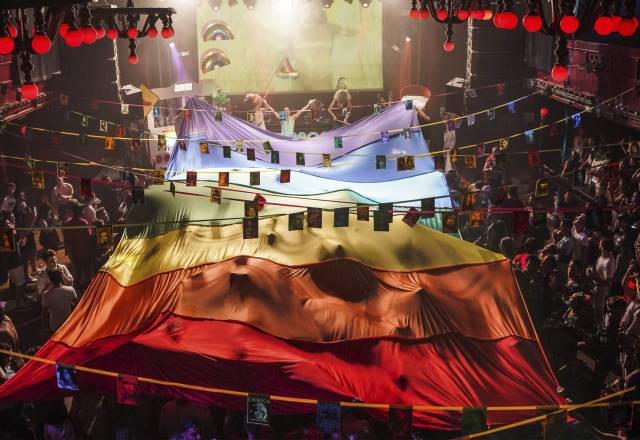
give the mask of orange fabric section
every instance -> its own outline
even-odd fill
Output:
[[[100,274],[68,321],[53,339],[76,347],[95,339],[132,332],[151,322],[164,310],[188,317],[243,322],[278,337],[319,342],[327,342],[389,336],[424,338],[447,333],[456,333],[480,339],[496,339],[514,335],[529,339],[536,339],[508,260],[485,264],[409,272],[391,272],[374,269],[350,259],[339,259],[298,267],[283,266],[267,260],[249,257],[239,257],[219,263],[157,275],[138,284],[124,288],[105,272]]]

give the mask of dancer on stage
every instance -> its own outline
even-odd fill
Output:
[[[305,106],[294,114],[291,114],[290,109],[287,107],[284,108],[281,116],[281,133],[282,135],[291,137],[295,136],[294,129],[297,118],[303,114],[303,112],[307,111],[311,105],[315,100],[310,100]]]
[[[265,110],[271,113],[277,118],[279,118],[278,113],[271,107],[267,101],[258,94],[250,93],[245,96],[245,102],[253,106],[254,119],[253,124],[266,131],[266,126],[265,122],[264,113]]]
[[[334,121],[339,122],[348,126],[348,120],[351,114],[352,107],[351,96],[346,86],[346,78],[339,78],[337,85],[337,90],[335,93],[332,101],[328,108],[328,111]],[[331,110],[338,110],[339,114],[337,115]]]

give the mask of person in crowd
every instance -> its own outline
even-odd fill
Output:
[[[62,271],[56,269],[52,270],[46,269],[47,277],[50,282],[50,287],[42,293],[42,314],[44,318],[46,326],[52,333],[56,332],[68,318],[76,304],[78,299],[74,288],[68,285],[63,285],[63,280]]]
[[[118,207],[118,218],[117,216],[118,221],[125,221],[128,215],[132,205],[132,195],[130,191],[120,191],[119,195],[121,202]]]
[[[583,264],[586,264],[588,258],[589,242],[589,236],[586,230],[586,218],[585,214],[581,214],[573,221],[572,236],[574,240],[573,253],[572,258]]]
[[[295,126],[296,120],[308,110],[313,100],[310,100],[306,105],[296,112],[292,114],[289,108],[287,107],[284,108],[281,116],[284,116],[284,118],[280,117],[281,129],[281,134],[285,136],[291,137],[295,137]]]
[[[593,301],[596,313],[596,318],[600,321],[604,313],[607,298],[616,269],[616,261],[613,252],[613,244],[611,240],[607,239],[601,239],[599,245],[600,255],[597,259],[595,267],[588,267],[586,273],[588,277],[594,282],[593,297]]]
[[[62,285],[67,286],[73,286],[73,277],[67,267],[63,264],[58,263],[56,250],[50,249],[44,249],[41,254],[42,259],[45,264],[44,268],[38,272],[37,279],[37,290],[39,295],[42,295],[53,287],[53,282],[49,279],[48,274],[51,271],[56,271],[60,272]]]
[[[35,237],[33,229],[37,215],[37,209],[34,207],[30,207],[27,203],[25,192],[19,192],[15,209],[16,228],[20,228],[18,234],[18,244],[25,276],[26,282],[35,282],[35,279],[29,274],[36,272],[36,246]],[[31,272],[29,270],[31,267]]]
[[[39,244],[45,249],[49,249],[58,250],[64,247],[60,240],[57,230],[53,228],[55,221],[52,214],[51,204],[45,203],[40,206],[38,212],[38,216],[36,222],[37,227],[40,228],[39,239]]]
[[[5,314],[4,307],[3,305],[0,305],[0,344],[5,344],[9,346],[13,350],[17,350],[19,346],[19,340],[17,331],[15,326],[13,322],[10,317]]]
[[[332,100],[327,109],[328,112],[333,120],[334,121],[343,125],[348,125],[349,117],[351,116],[352,106],[351,96],[349,92],[346,88],[341,88],[336,91]],[[337,114],[333,112],[337,112]]]
[[[87,221],[82,218],[83,208],[76,203],[72,208],[72,218],[63,225],[69,227],[75,227],[63,230],[64,241],[66,253],[70,259],[73,273],[73,277],[80,292],[84,291],[88,284],[92,275],[93,263],[95,256],[93,234],[91,228],[77,228],[80,226],[88,226]]]
[[[84,206],[83,210],[82,217],[89,225],[93,225],[97,218],[97,213],[98,199],[93,191],[88,197],[82,200]]]
[[[210,411],[207,407],[183,400],[174,400],[165,404],[160,411],[160,416],[159,433],[164,438],[168,438],[172,436],[185,431],[185,422],[195,424],[198,428],[198,430],[204,438],[210,438],[213,431],[213,425]]]
[[[73,186],[64,180],[64,176],[57,176],[56,180],[56,184],[52,190],[53,200],[60,202],[67,201],[73,198],[74,192]]]
[[[15,197],[16,185],[12,182],[8,182],[6,189],[6,194],[4,198],[0,207],[0,214],[3,214],[13,212],[14,209],[17,202]]]
[[[1,253],[4,264],[8,272],[8,277],[10,285],[10,289],[13,293],[18,307],[21,307],[31,300],[26,294],[26,281],[25,272],[18,242],[18,235],[15,230],[15,219],[12,212],[7,212],[2,216],[1,223],[7,235],[7,239],[13,242],[14,248]]]
[[[265,111],[275,116],[275,118],[279,118],[278,114],[270,105],[266,100],[266,99],[255,93],[250,93],[245,96],[245,102],[251,106],[254,117],[254,124],[261,129],[266,130],[265,115]]]
[[[517,252],[516,247],[516,243],[512,237],[505,237],[500,240],[499,247],[500,253],[513,262]]]

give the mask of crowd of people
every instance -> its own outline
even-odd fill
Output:
[[[526,306],[560,386],[558,390],[571,402],[583,402],[640,383],[640,159],[625,141],[616,146],[605,146],[603,141],[577,131],[574,148],[565,155],[567,160],[532,170],[527,181],[514,176],[510,153],[495,146],[475,171],[464,166],[462,157],[450,151],[446,175],[454,205],[463,209],[456,218],[462,238],[509,258]],[[62,325],[108,254],[97,249],[92,226],[123,222],[132,206],[131,192],[111,189],[99,198],[93,192],[77,196],[79,190],[60,176],[50,191],[29,196],[8,182],[0,208],[1,229],[14,231],[15,247],[0,254],[0,281],[9,281],[10,291],[18,308],[36,304],[41,307],[42,342]],[[0,426],[12,426],[8,438],[74,438],[68,433],[114,432],[124,438],[145,438],[143,434],[165,438],[240,438],[257,434],[245,431],[243,412],[203,407],[193,403],[148,396],[136,414],[147,411],[155,417],[140,418],[118,405],[112,396],[91,397],[75,402],[69,417],[61,401],[0,408]],[[619,438],[640,433],[637,422],[632,425],[597,410],[588,410],[577,415],[589,414],[589,429],[616,434]],[[345,411],[343,425],[357,438],[379,437],[390,433],[362,410]],[[271,434],[291,438],[310,437],[313,433],[313,416],[286,417],[274,419]],[[0,305],[0,349],[27,350],[19,344],[17,329]],[[0,383],[8,380],[21,365],[19,360],[0,354]],[[640,391],[623,396],[622,400],[637,400]],[[269,104],[257,99],[256,106]],[[88,418],[85,406],[91,407]]]
[[[453,165],[446,175],[456,203],[464,209],[457,219],[463,238],[509,258],[528,310],[560,385],[559,391],[571,402],[585,402],[616,390],[636,386],[640,377],[640,292],[638,263],[640,256],[640,159],[631,147],[633,143],[623,141],[618,145],[606,145],[592,136],[583,136],[581,129],[576,135],[574,146],[556,172],[546,166],[533,170],[530,180],[520,181],[508,172],[513,169],[509,153],[495,146],[479,174],[468,175],[463,167]],[[623,436],[628,434],[629,424],[608,420],[605,413],[594,428]],[[623,396],[622,401],[638,400],[636,392]],[[638,424],[634,423],[634,434],[639,435]]]

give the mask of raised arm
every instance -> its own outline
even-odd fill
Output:
[[[334,106],[337,100],[333,99],[330,104],[327,110],[328,112],[331,116],[333,120],[338,120],[338,119],[334,113],[333,113],[332,109]]]
[[[267,101],[263,99],[263,102],[268,111],[272,113],[275,117],[277,119],[279,119],[279,115],[270,105]]]
[[[292,119],[295,120],[304,112],[307,111],[312,101],[311,99],[304,107],[291,116]]]

